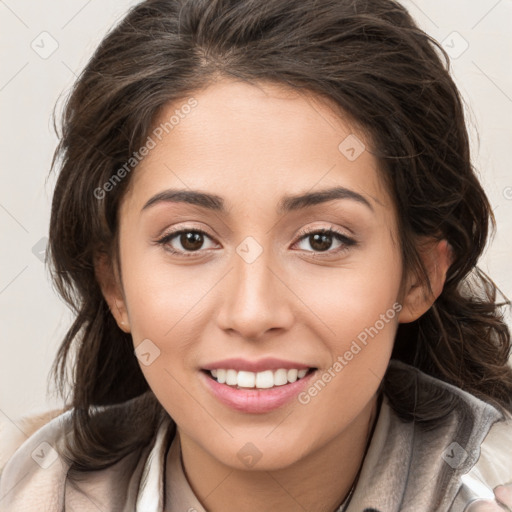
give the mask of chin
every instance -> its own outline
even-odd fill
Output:
[[[297,441],[290,442],[285,446],[280,442],[270,442],[262,436],[261,441],[255,440],[252,441],[245,436],[243,441],[236,441],[225,447],[224,451],[215,450],[210,452],[213,457],[223,464],[233,469],[251,471],[276,471],[288,468],[300,463],[305,456],[304,450],[298,451],[296,447],[305,445]]]

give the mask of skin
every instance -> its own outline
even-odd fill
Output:
[[[512,483],[505,485],[501,485],[494,488],[495,500],[479,500],[474,502],[468,506],[465,512],[503,512],[507,510],[512,510]]]
[[[271,502],[277,511],[334,511],[348,493],[362,461],[369,433],[377,414],[377,391],[386,370],[399,322],[411,322],[427,311],[441,291],[451,256],[446,242],[424,241],[423,256],[431,278],[433,293],[430,297],[413,276],[403,273],[395,207],[381,179],[377,160],[370,153],[371,144],[348,118],[339,116],[323,99],[267,83],[255,85],[225,79],[193,94],[198,104],[143,160],[134,172],[120,208],[120,275],[108,271],[112,262],[97,259],[97,276],[119,327],[132,334],[135,347],[148,338],[161,353],[150,365],[140,365],[153,392],[177,424],[185,473],[195,493],[209,512],[261,511]],[[295,399],[281,408],[261,415],[235,411],[220,403],[203,384],[198,374],[205,364],[232,356],[256,361],[268,356],[301,362],[317,368],[320,375],[350,348],[351,342],[397,303],[403,307],[318,395],[304,406]],[[340,185],[363,196],[371,207],[349,198],[339,199],[288,213],[276,212],[281,197],[320,190]],[[226,214],[184,203],[159,202],[143,210],[148,199],[169,188],[201,190],[224,198]],[[172,228],[207,231],[203,245],[190,258],[169,253],[168,247],[187,253],[178,234],[167,246],[155,242]],[[358,242],[346,247],[333,236],[328,251],[320,251],[311,236],[299,235],[301,231],[332,228]],[[368,149],[352,162],[338,150],[339,143],[354,133]],[[263,252],[250,264],[237,253],[237,248],[250,235]],[[250,469],[237,455],[248,442],[256,447],[262,457]],[[180,104],[167,105],[156,124],[169,118]]]

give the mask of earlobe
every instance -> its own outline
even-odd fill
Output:
[[[109,304],[110,310],[117,322],[120,329],[127,333],[131,332],[130,331],[130,325],[127,311],[124,300],[120,301],[120,303],[117,298],[114,301],[115,313],[113,307]]]
[[[414,279],[407,283],[402,304],[403,308],[398,318],[399,323],[407,323],[415,321],[429,309],[442,292],[446,278],[447,272],[453,260],[453,251],[447,240],[438,241],[434,239],[429,239],[428,241],[421,244],[420,255],[427,272],[430,281],[431,289],[431,294],[426,283],[421,283]]]
[[[131,332],[129,318],[125,302],[120,283],[109,256],[103,252],[96,255],[94,261],[95,274],[103,295],[108,306],[120,329],[127,333]]]

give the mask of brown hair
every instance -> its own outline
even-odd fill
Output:
[[[149,441],[163,410],[151,393],[147,393],[148,428],[116,439],[94,429],[89,406],[119,403],[138,396],[149,389],[134,355],[131,337],[118,328],[102,295],[94,270],[94,256],[103,251],[117,261],[117,209],[132,174],[128,175],[100,199],[96,192],[123,166],[146,139],[161,108],[211,84],[218,77],[233,77],[251,82],[269,81],[329,98],[361,126],[368,135],[397,208],[404,267],[427,279],[415,241],[420,235],[449,240],[455,255],[442,293],[430,310],[415,322],[399,326],[393,356],[498,406],[512,411],[512,371],[507,362],[510,351],[510,334],[500,312],[495,284],[475,267],[487,241],[489,226],[495,227],[491,208],[470,161],[470,151],[461,97],[449,73],[449,58],[438,43],[418,28],[404,8],[392,0],[149,0],[136,5],[104,39],[75,84],[62,116],[62,135],[51,167],[60,166],[51,212],[49,255],[55,286],[77,315],[62,343],[53,370],[62,390],[66,389],[68,362],[75,356],[71,382],[76,466],[85,468],[104,467]]]

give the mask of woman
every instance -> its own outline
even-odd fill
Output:
[[[53,200],[50,230],[50,257],[56,287],[78,314],[57,355],[56,373],[64,390],[67,365],[75,358],[70,408],[39,429],[7,462],[0,483],[3,510],[202,511],[421,511],[504,510],[512,501],[512,382],[510,333],[502,319],[494,284],[475,267],[486,242],[492,210],[472,167],[460,96],[438,53],[442,51],[395,1],[286,0],[190,1],[149,0],[134,7],[101,44],[75,86],[64,113],[62,138],[53,161],[61,166]]]

